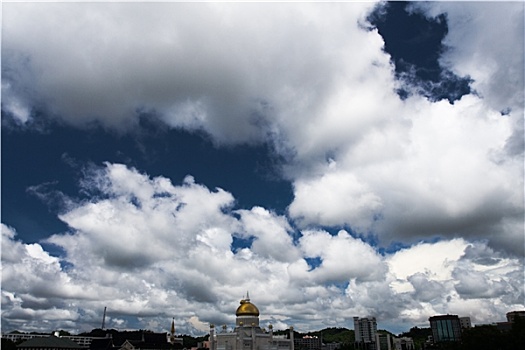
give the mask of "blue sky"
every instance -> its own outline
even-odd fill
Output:
[[[247,291],[261,311],[261,323],[307,331],[337,326],[352,328],[352,316],[377,316],[379,327],[400,333],[414,326],[428,326],[428,316],[445,313],[470,316],[475,324],[503,321],[506,312],[524,307],[523,166],[523,4],[519,2],[315,3],[3,3],[2,7],[2,330],[66,330],[77,332],[98,327],[107,306],[107,328],[168,330],[173,316],[179,333],[205,334],[210,324],[232,324],[237,303]]]

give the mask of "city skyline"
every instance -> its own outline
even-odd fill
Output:
[[[468,329],[473,327],[492,326],[498,327],[498,324],[502,324],[502,329],[508,330],[508,324],[514,323],[517,316],[521,317],[525,314],[525,310],[509,311],[506,315],[506,320],[498,319],[486,324],[472,324],[470,320],[471,316],[465,316],[449,314],[443,315],[435,315],[429,316],[428,320],[429,324],[425,327],[414,326],[398,334],[394,333],[387,329],[377,328],[377,319],[372,315],[362,316],[353,316],[354,328],[338,327],[328,327],[321,329],[304,331],[298,330],[292,326],[287,329],[274,329],[272,325],[267,327],[278,335],[292,331],[307,338],[314,337],[316,333],[320,333],[322,338],[322,331],[333,329],[349,330],[356,331],[356,324],[361,335],[356,335],[355,342],[364,341],[361,337],[367,337],[367,341],[371,340],[370,336],[377,333],[386,332],[398,337],[410,332],[414,328],[425,328],[431,331],[433,319],[449,319],[456,318],[461,325],[461,329]],[[102,326],[77,334],[67,334],[73,336],[79,336],[82,334],[104,331],[125,332],[153,332],[152,330],[146,329],[123,329],[105,328],[105,317],[102,322]],[[68,331],[61,329],[56,329],[44,331],[40,333],[36,332],[32,333],[20,329],[9,332],[3,332],[3,336],[10,333],[25,336],[31,336],[31,334],[42,335],[60,334]],[[167,337],[167,342],[175,342],[174,336],[187,334],[179,332],[175,329],[175,318],[172,318],[169,326],[165,327],[164,332]],[[219,328],[226,332],[235,330],[236,324],[214,325],[210,323],[210,331]],[[370,330],[363,331],[360,328],[368,324],[372,325]],[[198,335],[197,338],[210,335],[210,332]],[[184,338],[175,338],[179,342]],[[266,326],[263,330],[267,332]],[[163,334],[163,329],[159,331]],[[23,337],[21,339],[30,339]]]
[[[274,3],[8,2],[2,3],[2,330],[54,328],[80,332],[100,326],[103,310],[107,306],[106,328],[163,330],[164,320],[174,317],[176,330],[199,336],[213,324],[233,324],[235,307],[248,292],[261,311],[261,326],[271,323],[277,329],[297,328],[305,331],[336,326],[351,328],[354,316],[376,316],[379,327],[397,333],[428,323],[428,316],[442,314],[472,315],[474,324],[481,324],[512,311],[525,309],[524,270],[524,6],[523,2],[408,2]]]

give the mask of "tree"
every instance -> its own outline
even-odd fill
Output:
[[[413,339],[415,348],[418,349],[423,349],[424,345],[430,335],[431,337],[432,333],[431,328],[420,328],[416,326],[417,327],[413,327],[407,332],[405,332],[399,335],[399,337],[409,337]]]
[[[462,350],[494,350],[501,349],[504,341],[504,335],[498,330],[496,326],[488,325],[484,325],[482,326],[478,326],[468,329],[463,330],[462,337]]]
[[[59,336],[71,336],[71,333],[64,330],[60,330],[56,331],[59,333]]]

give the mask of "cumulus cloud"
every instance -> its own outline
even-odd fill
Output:
[[[523,245],[513,244],[523,230],[523,163],[521,158],[523,127],[523,73],[523,34],[523,21],[500,18],[523,18],[523,4],[445,3],[411,5],[429,16],[445,15],[449,31],[443,42],[448,48],[441,58],[443,66],[461,76],[471,76],[475,92],[450,105],[447,101],[432,102],[418,95],[402,101],[395,92],[399,85],[380,34],[365,21],[374,7],[374,3],[292,4],[247,4],[175,3],[149,4],[88,3],[78,4],[6,4],[3,25],[3,110],[21,123],[38,117],[37,110],[79,127],[95,123],[121,131],[136,127],[141,113],[151,113],[170,127],[204,131],[219,145],[266,141],[283,161],[282,176],[293,182],[294,198],[288,213],[298,224],[348,227],[363,234],[373,230],[384,246],[398,239],[414,242],[430,234],[451,237],[481,235],[495,247],[523,255]]]
[[[294,190],[295,198],[289,209],[290,215],[296,218],[302,225],[315,224],[330,226],[345,224],[365,232],[371,227],[375,215],[380,213],[382,204],[381,199],[370,190],[366,184],[356,178],[354,174],[340,171],[323,174],[321,178],[298,180],[294,183]]]
[[[462,239],[455,239],[450,241],[444,241],[433,243],[421,243],[410,248],[401,250],[386,258],[391,276],[390,286],[404,298],[410,300],[410,304],[400,312],[400,317],[423,323],[425,315],[451,313],[460,314],[472,317],[475,323],[479,322],[492,313],[503,312],[498,303],[490,302],[495,295],[509,295],[505,305],[515,305],[511,307],[520,307],[520,298],[523,298],[522,285],[522,278],[516,278],[519,274],[523,275],[523,267],[519,259],[511,259],[494,251],[484,242],[468,242]],[[483,307],[484,311],[478,312],[478,307]]]
[[[441,59],[442,63],[449,67],[459,74],[472,76],[473,80],[473,86],[484,98],[487,103],[497,110],[517,109],[518,114],[523,107],[523,83],[524,47],[523,36],[524,24],[523,20],[524,8],[522,3],[512,3],[507,6],[499,6],[492,2],[484,2],[473,5],[468,3],[446,2],[438,2],[412,5],[432,17],[443,13],[446,14],[449,31],[443,43],[451,49],[445,51]]]
[[[392,239],[420,238],[436,235],[482,236],[490,239],[493,245],[522,255],[522,245],[513,246],[506,244],[523,231],[523,191],[522,162],[517,159],[505,160],[505,142],[512,134],[512,122],[495,111],[485,110],[482,100],[470,95],[452,105],[444,101],[433,103],[420,99],[408,100],[398,111],[406,120],[385,124],[382,128],[362,137],[356,145],[350,144],[339,151],[336,158],[325,163],[317,176],[309,174],[297,177],[294,183],[294,199],[289,208],[289,213],[301,223],[332,226],[347,225],[360,232],[376,232],[385,243]]]
[[[329,89],[341,55],[348,53],[349,45],[343,46],[337,41],[344,33],[350,45],[363,46],[367,36],[360,35],[355,23],[373,4],[316,4],[275,6],[271,4],[168,4],[61,4],[44,4],[6,6],[7,17],[3,25],[6,36],[3,53],[4,76],[9,83],[2,86],[6,96],[14,96],[5,106],[22,122],[28,119],[26,110],[38,107],[48,110],[66,122],[79,126],[96,121],[108,127],[120,129],[136,124],[138,111],[156,111],[168,125],[193,130],[205,130],[220,142],[243,142],[260,139],[271,130],[260,127],[272,122],[273,113],[286,106],[296,109],[295,115],[306,112]],[[322,19],[330,13],[332,28],[325,27]],[[360,65],[370,65],[363,56]],[[30,86],[34,94],[30,95],[25,88]],[[302,107],[295,103],[297,98],[301,99]],[[357,73],[360,67],[354,65]]]
[[[241,217],[240,221],[244,229],[243,231],[258,238],[252,244],[252,249],[254,253],[280,261],[294,261],[300,256],[293,244],[291,233],[292,229],[286,218],[282,216],[277,217],[263,208],[259,207],[254,207],[251,211],[241,210],[237,212]]]
[[[320,258],[321,262],[319,266],[314,268],[309,274],[314,278],[314,282],[323,284],[328,283],[342,283],[347,282],[351,279],[357,279],[362,281],[382,279],[385,269],[381,260],[377,253],[367,244],[358,239],[352,237],[345,231],[341,231],[334,237],[327,232],[309,231],[302,231],[303,235],[299,241],[300,248],[304,252],[304,256],[308,258]],[[359,257],[359,260],[353,259],[353,257]]]
[[[293,233],[288,219],[258,207],[248,210],[232,210],[232,194],[218,189],[211,191],[190,177],[177,186],[162,176],[152,177],[120,164],[107,163],[83,180],[104,194],[90,202],[80,201],[60,216],[70,227],[70,231],[52,236],[44,243],[58,246],[65,252],[62,257],[53,256],[39,244],[25,244],[17,239],[15,230],[2,224],[2,310],[3,328],[38,329],[40,320],[47,319],[50,327],[60,327],[74,331],[87,330],[98,325],[103,307],[108,306],[108,327],[156,327],[159,332],[168,329],[172,317],[177,317],[177,331],[199,334],[206,331],[206,323],[231,324],[239,301],[247,291],[261,310],[261,321],[306,331],[330,326],[351,325],[352,316],[373,314],[384,321],[399,318],[402,326],[425,325],[430,313],[451,312],[476,315],[478,322],[489,321],[520,305],[523,293],[518,276],[524,274],[520,260],[495,252],[483,242],[471,243],[463,239],[421,244],[382,256],[371,246],[343,230],[336,235],[320,230],[305,230]],[[237,249],[232,245],[234,237],[253,237],[244,247]],[[480,315],[476,308],[488,306],[494,304]],[[132,324],[130,317],[138,318]]]
[[[513,135],[507,139],[505,149],[509,155],[523,157],[524,147],[524,125],[523,118],[525,98],[525,90],[523,68],[525,62],[523,32],[524,34],[524,8],[523,3],[512,3],[502,7],[492,2],[481,2],[472,7],[465,3],[443,2],[416,4],[414,7],[432,17],[442,13],[446,14],[449,25],[449,33],[443,42],[448,48],[441,58],[443,64],[459,74],[467,74],[473,78],[473,87],[488,106],[507,115],[513,122]]]

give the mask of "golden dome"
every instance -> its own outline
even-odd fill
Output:
[[[259,316],[259,311],[257,307],[253,304],[251,303],[249,299],[244,299],[240,301],[240,306],[237,308],[236,312],[236,316]]]

